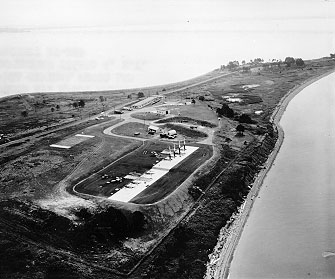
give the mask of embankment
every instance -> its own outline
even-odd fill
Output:
[[[279,151],[284,139],[284,132],[280,125],[280,120],[291,100],[306,87],[320,79],[334,72],[334,69],[319,76],[311,78],[303,83],[296,86],[287,93],[280,101],[271,115],[270,120],[277,135],[277,140],[275,145],[266,162],[254,181],[251,189],[247,197],[237,213],[233,215],[229,222],[227,222],[226,226],[222,228],[219,235],[217,244],[209,257],[210,259],[207,265],[207,269],[205,278],[210,279],[215,278],[227,278],[229,274],[229,270],[233,255],[249,215],[252,209],[253,204],[259,192],[263,182],[273,163]]]

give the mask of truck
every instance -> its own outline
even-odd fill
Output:
[[[122,108],[123,110],[132,111],[133,109],[129,107],[126,107],[126,106]]]
[[[167,134],[167,137],[171,139],[172,139],[176,138],[177,134],[176,130],[169,130]]]

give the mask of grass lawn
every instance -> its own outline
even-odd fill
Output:
[[[134,113],[130,115],[134,118],[135,118],[143,120],[146,120],[151,121],[161,119],[165,117],[165,115],[161,115],[161,114],[147,112],[145,113],[137,112],[139,113]]]
[[[181,106],[175,106],[170,108],[171,110],[171,114],[177,115],[183,117],[187,117],[192,118],[196,120],[200,120],[209,122],[216,125],[218,124],[218,121],[217,116],[215,111],[209,108],[207,104],[205,102],[197,101],[196,104],[187,105]]]
[[[146,138],[148,139],[153,138],[153,135],[148,134],[148,127],[150,126],[143,123],[134,122],[130,122],[119,126],[113,129],[112,132],[119,135],[127,136],[131,136],[133,137],[135,132],[140,133],[139,137],[142,138]]]
[[[186,127],[179,125],[167,123],[164,127],[169,130],[176,130],[177,134],[180,136],[191,139],[203,139],[207,137],[207,134],[203,132],[196,130],[190,129]]]

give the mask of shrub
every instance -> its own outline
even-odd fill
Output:
[[[254,122],[249,115],[245,114],[241,114],[243,115],[239,116],[238,121],[241,123],[245,123],[250,124],[254,123]]]

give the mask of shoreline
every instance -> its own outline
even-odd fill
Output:
[[[225,227],[221,228],[217,243],[209,257],[209,261],[207,264],[207,270],[204,278],[209,279],[216,278],[214,279],[228,278],[231,263],[237,246],[245,225],[250,214],[255,200],[256,199],[263,184],[265,178],[270,170],[284,140],[284,132],[280,124],[280,120],[291,100],[305,88],[315,82],[335,72],[335,70],[333,69],[320,75],[310,79],[294,87],[285,94],[275,108],[270,118],[270,122],[274,127],[278,134],[278,137],[275,145],[266,162],[254,181],[246,199],[237,213],[232,216]]]
[[[128,87],[112,89],[92,90],[68,90],[46,91],[23,92],[17,93],[11,93],[3,95],[0,94],[0,100],[8,98],[18,97],[22,95],[52,94],[67,94],[88,93],[92,94],[115,93],[122,92],[131,93],[135,91],[142,91],[151,92],[164,89],[165,87],[166,91],[160,93],[162,94],[171,93],[175,91],[182,90],[190,86],[191,88],[195,84],[206,82],[212,79],[220,78],[223,76],[232,74],[235,72],[221,72],[217,69],[213,70],[191,78],[174,82],[153,85],[138,87]]]

